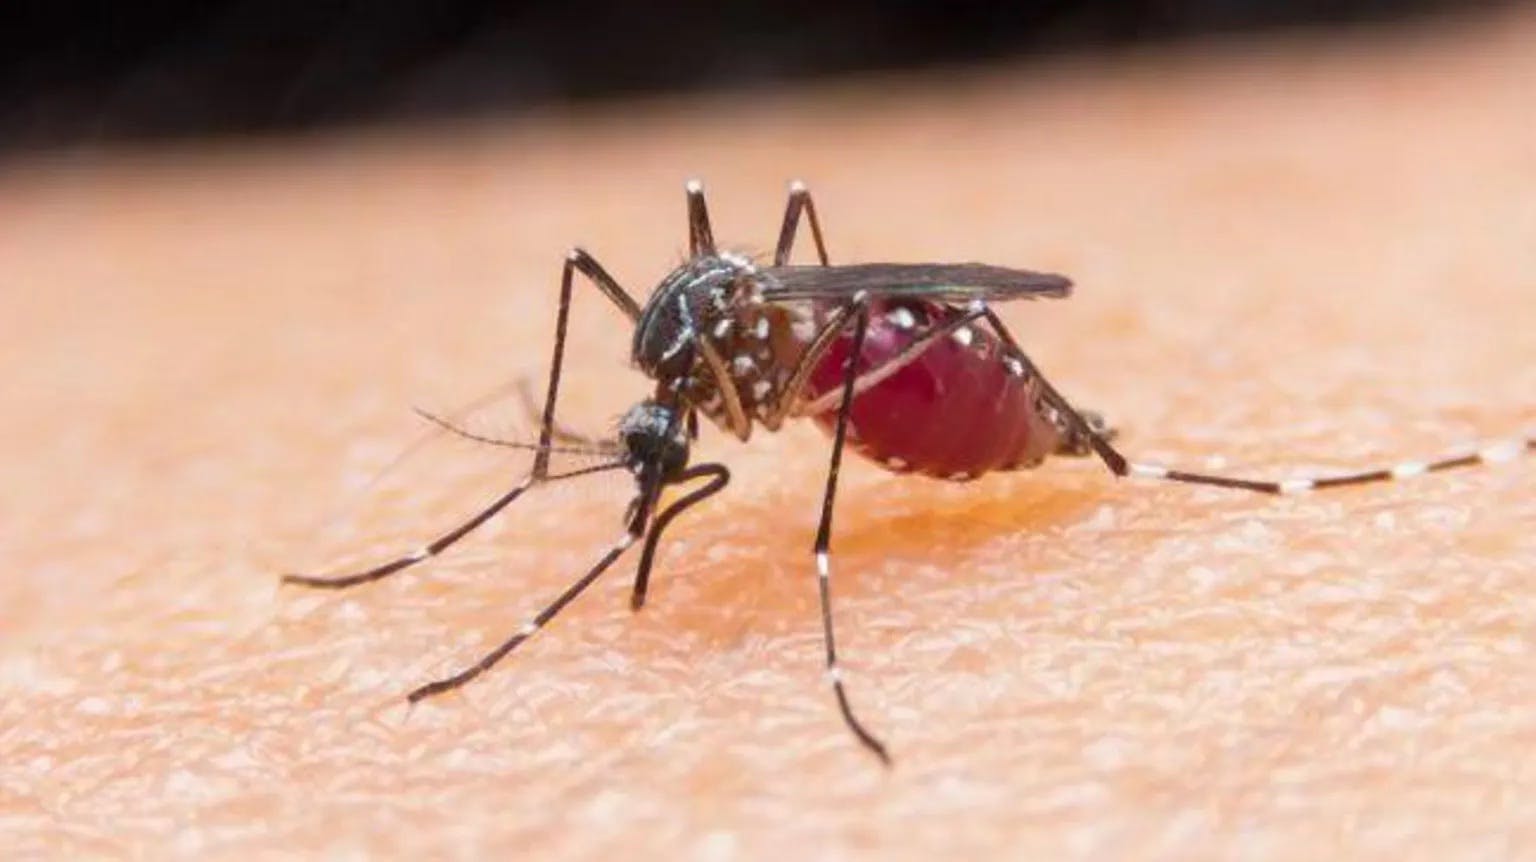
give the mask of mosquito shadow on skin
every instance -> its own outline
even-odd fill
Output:
[[[650,598],[636,623],[643,631],[637,636],[645,639],[660,631],[685,632],[719,649],[752,637],[803,631],[817,613],[813,554],[814,520],[786,518],[780,506],[744,505],[729,513],[710,513],[669,536],[684,548],[663,548],[658,557]],[[833,532],[832,563],[838,596],[849,600],[874,601],[889,591],[889,568],[908,560],[913,566],[954,566],[973,550],[1020,533],[1046,533],[1087,520],[1104,499],[1079,487],[983,480],[970,483],[931,483],[933,491],[913,493],[893,485],[923,480],[900,479],[848,488],[838,499],[839,513]]]
[[[1018,533],[1042,533],[1084,521],[1104,502],[1103,498],[1072,483],[1051,484],[1050,477],[1035,475],[1028,481],[987,477],[968,483],[939,483],[905,479],[861,488],[859,494],[848,494],[844,513],[833,538],[834,549],[860,555],[880,553],[892,557],[930,560]]]

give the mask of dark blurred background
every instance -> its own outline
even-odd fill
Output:
[[[337,125],[494,112],[509,113],[542,105],[617,98],[635,94],[749,87],[856,71],[919,67],[1073,51],[1120,50],[1140,43],[1281,28],[1383,23],[1496,4],[1496,0],[1032,0],[1008,3],[971,0],[863,0],[859,2],[693,3],[674,0],[573,0],[559,4],[410,0],[391,2],[212,0],[91,4],[33,1],[0,12],[0,147],[12,151],[77,144],[215,134],[288,133]]]

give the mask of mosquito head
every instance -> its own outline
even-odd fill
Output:
[[[622,418],[619,425],[619,435],[626,452],[631,469],[638,473],[646,469],[659,470],[662,479],[670,479],[686,469],[689,459],[689,446],[687,424],[677,408],[648,399],[635,405]]]

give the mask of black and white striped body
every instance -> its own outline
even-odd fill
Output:
[[[776,304],[763,301],[762,282],[770,278],[745,256],[724,253],[694,258],[668,275],[650,297],[636,326],[631,357],[637,366],[656,380],[677,387],[683,399],[701,411],[719,427],[745,442],[756,423],[776,432],[787,414],[784,402],[793,371],[827,318],[813,303]]]

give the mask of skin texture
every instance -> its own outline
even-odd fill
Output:
[[[842,728],[823,683],[811,545],[828,441],[809,422],[739,445],[708,429],[695,457],[727,460],[736,481],[673,527],[641,615],[626,607],[631,557],[521,652],[461,693],[405,711],[403,694],[478,657],[578,576],[620,532],[625,479],[540,491],[440,561],[344,595],[276,587],[282,570],[343,571],[419,545],[507,488],[527,460],[438,440],[371,489],[359,490],[421,426],[407,406],[448,407],[546,364],[561,255],[578,240],[641,295],[686,246],[681,180],[704,176],[720,241],[769,250],[790,176],[810,182],[835,260],[986,260],[1072,274],[1077,297],[1003,309],[1025,347],[1068,396],[1109,413],[1133,456],[1279,476],[1429,456],[1452,444],[1507,438],[1536,422],[1536,133],[1531,114],[1536,18],[1525,14],[1408,31],[1035,66],[958,77],[880,80],[740,100],[647,103],[598,113],[252,148],[231,145],[9,165],[0,181],[0,365],[8,416],[0,435],[0,854],[262,857],[299,854],[741,857],[1274,858],[1485,858],[1536,853],[1536,616],[1534,459],[1381,487],[1284,499],[1115,481],[1090,460],[952,486],[847,462],[834,537],[834,595],[852,700],[897,759],[887,773]],[[585,284],[577,296],[564,418],[600,431],[646,388],[623,364],[630,334]]]

